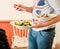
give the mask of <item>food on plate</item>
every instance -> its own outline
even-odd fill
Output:
[[[15,25],[20,25],[20,23],[21,22],[17,21],[16,20]]]
[[[41,14],[35,17],[37,18],[46,17],[50,17],[52,15],[50,14]]]
[[[21,20],[20,21],[16,21],[15,24],[15,25],[20,26],[31,26],[31,23],[27,21]]]

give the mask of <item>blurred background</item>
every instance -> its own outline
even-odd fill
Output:
[[[16,11],[18,10],[14,9],[13,5],[16,4],[22,4],[26,6],[30,6],[28,7],[33,6],[33,0],[0,0],[0,28],[4,29],[5,31],[6,29],[6,33],[10,47],[12,43],[11,40],[13,35],[13,31],[12,26],[8,23],[13,20],[17,20],[24,19],[31,20],[32,16],[32,14],[24,11],[20,12],[22,11]],[[53,47],[57,47],[55,45],[59,44],[60,42],[60,37],[59,39],[60,35],[60,23],[59,21],[56,25],[56,34],[53,45],[55,46]],[[8,28],[9,28],[9,29],[8,30]]]

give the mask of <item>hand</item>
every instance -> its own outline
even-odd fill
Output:
[[[32,28],[39,28],[47,26],[47,22],[35,21],[34,24],[36,25],[29,27]]]
[[[16,10],[20,11],[24,11],[25,9],[23,5],[19,4],[14,4],[14,8],[16,8]]]

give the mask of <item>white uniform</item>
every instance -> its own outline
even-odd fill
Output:
[[[60,0],[34,0],[35,2],[34,3],[33,16],[35,20],[38,19],[40,21],[44,21],[44,22],[49,20],[56,16],[58,15],[56,14],[60,14]],[[39,28],[32,28],[33,30],[38,31],[47,29],[55,27],[55,24],[50,25],[45,27]],[[41,14],[54,14],[50,17],[47,17],[35,18],[38,14],[39,16]]]

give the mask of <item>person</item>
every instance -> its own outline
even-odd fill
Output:
[[[6,34],[6,31],[4,29],[0,28],[0,49],[11,49],[8,42]]]
[[[35,24],[35,25],[30,27],[28,38],[28,41],[29,45],[28,49],[52,49],[53,40],[55,36],[55,22],[56,24],[59,20],[60,22],[60,5],[59,7],[60,3],[60,0],[34,0],[34,4],[33,7],[28,7],[21,4],[14,4],[14,8],[19,11],[24,11],[32,13],[34,18],[33,21]],[[50,15],[48,14],[52,14],[52,17],[47,17],[49,16],[45,17],[47,16],[41,16],[42,15]],[[37,20],[35,17],[37,16],[40,16]]]

